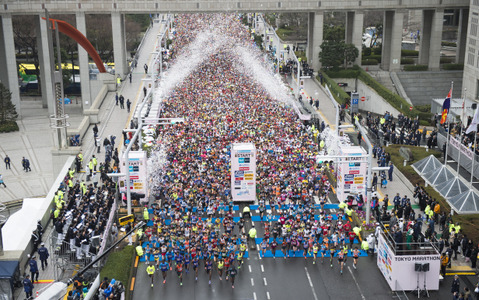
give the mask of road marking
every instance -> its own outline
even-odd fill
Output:
[[[362,299],[364,300],[366,299],[362,292],[358,283],[350,267],[348,265],[348,269],[353,278],[354,281],[360,294]]]
[[[308,271],[306,267],[304,268],[309,282],[310,286],[312,290],[313,296],[315,300],[318,300],[318,298],[315,291],[311,278]]]
[[[254,300],[257,300],[257,297],[255,292],[253,292],[253,296]]]
[[[133,291],[134,289],[135,281],[135,277],[132,277],[130,287],[130,291]]]
[[[261,270],[264,274],[264,267],[265,266],[261,265]]]
[[[266,292],[267,298],[269,300],[270,299],[270,295],[268,291]]]
[[[264,281],[264,285],[267,286],[267,282],[265,277],[263,279]]]
[[[254,286],[254,280],[255,279],[251,278],[251,285]]]
[[[249,264],[248,266],[250,274],[252,271],[251,266]]]

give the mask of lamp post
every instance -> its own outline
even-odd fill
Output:
[[[368,224],[370,223],[371,207],[370,202],[371,204],[371,197],[368,197],[368,193],[372,194],[372,145],[367,136],[367,133],[357,119],[355,123],[363,138],[368,147],[368,162],[367,181],[367,185],[365,194],[366,198],[366,223]]]

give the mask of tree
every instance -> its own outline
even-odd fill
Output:
[[[358,49],[352,44],[346,44],[343,40],[335,41],[331,41],[325,40],[321,45],[321,51],[319,54],[319,58],[324,69],[325,68],[337,68],[343,64],[345,65],[345,68],[350,64],[354,62],[357,57],[358,57],[359,53]]]
[[[335,26],[325,26],[323,30],[323,40],[332,41],[337,41],[344,40],[345,38],[345,27],[342,25],[339,25]]]
[[[343,50],[344,52],[344,54],[345,68],[347,68],[347,66],[353,63],[359,55],[359,51],[355,45],[353,44],[344,44]]]
[[[1,125],[14,122],[18,116],[14,105],[11,100],[11,92],[5,87],[3,83],[0,82],[0,125]]]

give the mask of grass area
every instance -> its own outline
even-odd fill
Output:
[[[107,261],[105,265],[102,269],[100,273],[100,278],[108,277],[110,280],[113,278],[122,282],[125,287],[125,293],[126,299],[130,299],[130,288],[129,288],[131,273],[133,262],[135,255],[135,251],[134,246],[127,246],[122,249],[109,254]]]
[[[290,28],[278,28],[276,31],[277,34],[281,40],[286,40],[293,34],[294,30]]]
[[[385,149],[391,155],[391,159],[394,164],[405,176],[413,185],[418,184],[425,187],[425,183],[421,176],[415,172],[411,165],[412,164],[430,155],[434,155],[438,158],[442,156],[441,152],[433,150],[426,152],[425,148],[412,146],[400,145],[390,145]],[[479,231],[477,225],[479,222],[479,214],[475,214],[471,215],[454,215],[453,219],[454,223],[459,222],[464,233],[476,243],[479,241]],[[439,201],[442,211],[448,213],[452,210],[446,200],[431,186],[424,188],[429,195]],[[403,163],[404,159],[400,155],[398,150],[402,147],[410,148],[413,154],[413,161],[408,163],[404,168]]]

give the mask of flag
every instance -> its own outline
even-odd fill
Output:
[[[474,115],[473,119],[471,123],[467,129],[466,132],[466,134],[469,134],[470,132],[475,131],[477,130],[477,126],[479,123],[479,108],[476,108],[476,111]]]
[[[448,112],[449,112],[450,107],[450,103],[452,92],[452,88],[451,88],[446,98],[443,103],[442,109],[442,113],[441,117],[440,124],[444,124],[446,121]]]

